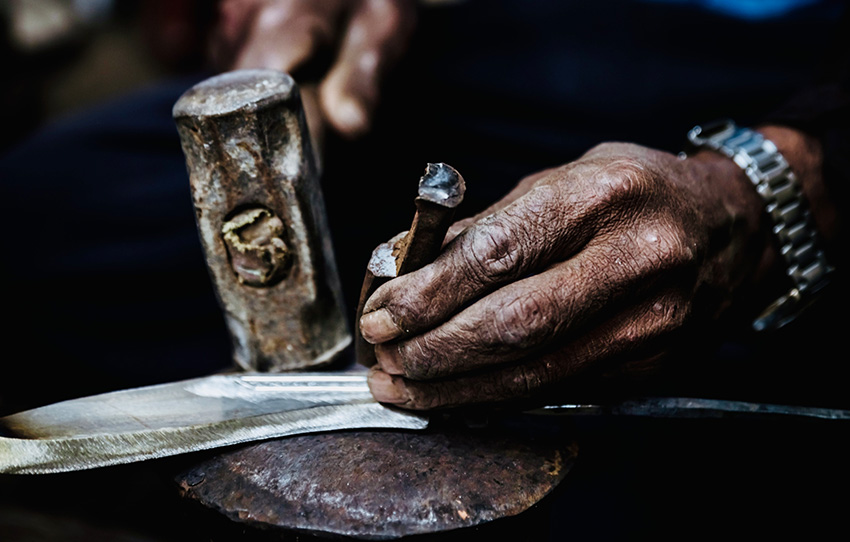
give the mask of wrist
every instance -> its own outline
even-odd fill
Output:
[[[737,314],[749,319],[773,300],[766,297],[781,289],[784,272],[776,243],[772,235],[769,218],[765,212],[764,202],[754,189],[744,170],[729,158],[712,150],[702,149],[689,156],[690,169],[695,178],[694,189],[700,191],[701,200],[705,203],[704,213],[712,217],[709,223],[713,249],[709,253],[709,272],[708,279],[714,286],[715,291],[727,298],[723,306],[727,309],[734,306]],[[762,290],[767,295],[759,295]]]
[[[838,218],[837,208],[828,196],[823,177],[823,152],[818,139],[801,131],[788,127],[776,125],[765,125],[755,130],[774,143],[796,175],[804,195],[807,201],[813,222],[824,244],[828,246],[835,242]]]
[[[832,270],[825,256],[822,231],[833,233],[829,221],[829,201],[826,197],[820,172],[822,159],[818,143],[798,131],[783,127],[765,126],[758,132],[745,128],[740,128],[730,121],[721,121],[692,129],[688,137],[693,147],[711,149],[733,162],[744,172],[752,190],[762,201],[761,230],[768,229],[773,242],[764,244],[760,252],[761,260],[751,277],[756,291],[773,290],[773,277],[777,270],[784,270],[785,293],[779,296],[754,322],[754,329],[776,329],[791,321],[814,300],[819,291],[829,283]],[[750,203],[746,207],[750,225],[755,217]],[[724,179],[735,181],[735,186],[747,185],[737,176]],[[808,201],[809,194],[814,198],[814,205]]]

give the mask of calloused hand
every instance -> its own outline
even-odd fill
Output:
[[[775,254],[764,226],[763,204],[739,167],[721,154],[705,151],[683,161],[671,154],[631,144],[609,143],[594,148],[577,161],[530,177],[488,212],[458,225],[436,262],[392,280],[380,287],[367,302],[359,325],[364,338],[375,345],[378,364],[370,373],[370,387],[377,400],[416,410],[536,396],[565,383],[577,375],[620,376],[656,370],[672,347],[699,323],[713,322],[735,301],[739,293],[766,273]]]
[[[291,73],[311,61],[324,50],[333,50],[334,59],[331,66],[318,82],[317,97],[307,95],[305,102],[309,118],[319,112],[324,122],[344,136],[355,137],[367,131],[380,94],[381,81],[389,68],[400,59],[415,25],[415,4],[413,0],[224,0],[220,3],[219,20],[210,45],[214,64],[223,69],[268,68]],[[311,117],[311,128],[316,129],[316,119]],[[313,89],[304,85],[302,89],[312,94]],[[317,100],[318,111],[314,110],[313,98]]]

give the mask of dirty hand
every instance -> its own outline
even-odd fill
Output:
[[[371,116],[378,101],[381,78],[401,55],[414,26],[415,6],[412,0],[222,0],[219,9],[219,20],[213,36],[211,54],[215,63],[222,69],[266,68],[292,73],[312,61],[323,52],[333,48],[332,65],[318,83],[318,108],[325,122],[344,136],[355,137],[369,129]],[[311,104],[304,103],[310,113]]]
[[[554,389],[576,375],[619,376],[654,370],[675,341],[696,323],[714,321],[731,303],[743,285],[756,281],[773,251],[763,228],[763,204],[739,167],[722,155],[705,151],[687,159],[631,144],[613,143],[598,146],[573,163],[529,177],[488,212],[465,222],[434,263],[385,283],[366,301],[360,326],[365,340],[376,345],[377,366],[370,373],[370,387],[377,400],[416,410],[534,396]]]

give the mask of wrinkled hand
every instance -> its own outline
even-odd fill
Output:
[[[333,49],[334,58],[331,66],[318,83],[318,108],[324,121],[344,136],[355,137],[369,129],[372,114],[378,102],[382,77],[402,54],[414,26],[415,10],[413,0],[223,0],[220,5],[219,20],[212,42],[211,54],[216,65],[223,69],[268,68],[292,73],[312,61],[323,51]],[[311,104],[305,103],[309,113]]]
[[[434,263],[384,284],[367,301],[361,323],[363,338],[376,345],[377,366],[370,374],[370,386],[376,399],[408,408],[421,409],[535,396],[580,374],[607,375],[652,370],[681,336],[695,323],[713,321],[730,305],[738,289],[754,274],[770,249],[761,228],[763,205],[737,165],[721,155],[706,151],[685,160],[633,144],[601,144],[575,162],[525,179],[509,196],[480,217],[464,222]]]

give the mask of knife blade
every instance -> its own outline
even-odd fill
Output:
[[[0,473],[41,474],[81,470],[150,459],[284,436],[333,430],[374,428],[423,429],[429,424],[425,416],[384,406],[374,400],[368,390],[365,375],[331,373],[265,374],[260,372],[216,375],[108,393],[65,401],[0,418]]]
[[[369,391],[364,373],[326,373],[280,374],[256,373],[221,374],[165,384],[118,391],[56,403],[0,418],[0,473],[43,474],[82,470],[158,458],[255,441],[308,433],[352,429],[425,429],[429,424],[429,415],[387,407],[375,402]],[[579,416],[631,416],[661,418],[788,417],[850,421],[850,410],[715,399],[675,397],[643,397],[607,404],[575,403],[553,404],[526,411],[530,415]]]

